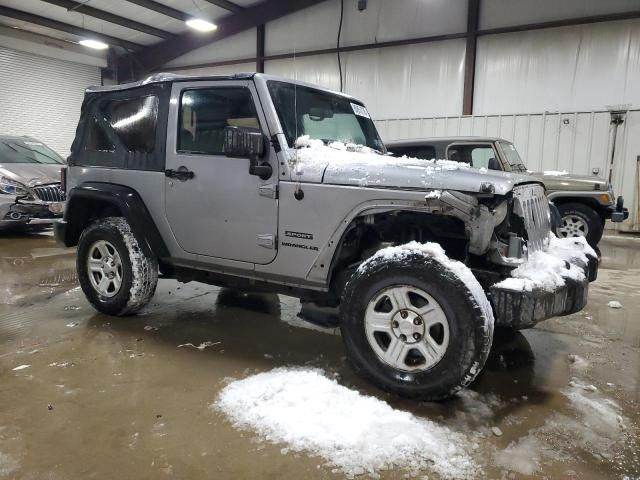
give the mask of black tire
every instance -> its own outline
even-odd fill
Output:
[[[97,220],[84,230],[79,240],[76,264],[80,285],[88,300],[99,312],[116,316],[122,316],[134,314],[147,304],[155,292],[158,279],[158,266],[157,259],[146,255],[139,245],[126,220],[121,217],[105,217]],[[122,266],[121,285],[117,292],[112,296],[105,296],[95,289],[89,277],[88,266],[90,250],[95,243],[102,240],[113,246],[120,258]]]
[[[367,263],[366,268],[360,268],[349,281],[342,296],[340,311],[342,335],[348,358],[356,371],[384,390],[408,397],[434,401],[446,399],[462,388],[470,384],[483,368],[491,347],[494,323],[491,308],[479,284],[469,287],[470,279],[462,280],[458,274],[431,256],[421,253],[412,252],[399,258],[389,258]],[[407,371],[395,368],[382,361],[370,345],[365,328],[365,313],[369,302],[386,289],[395,285],[407,285],[421,289],[433,297],[445,313],[449,329],[449,341],[445,353],[439,361],[424,371]]]
[[[558,205],[558,209],[562,218],[564,227],[565,218],[571,216],[577,216],[586,224],[588,231],[585,236],[588,243],[593,247],[597,246],[603,235],[605,222],[599,214],[592,208],[584,204],[578,203],[566,203]]]

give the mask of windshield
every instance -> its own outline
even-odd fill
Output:
[[[352,143],[366,146],[384,153],[385,148],[367,111],[363,105],[345,97],[316,89],[278,81],[268,81],[268,88],[289,146],[293,147],[295,140],[303,135],[308,135],[312,138],[322,140],[326,143],[337,141],[345,143]]]
[[[506,142],[499,142],[499,143],[512,171],[522,172],[526,172],[526,168],[516,149],[513,144]]]
[[[64,160],[55,152],[41,142],[30,140],[13,139],[11,140],[0,140],[0,163],[26,163],[49,164],[64,164]]]

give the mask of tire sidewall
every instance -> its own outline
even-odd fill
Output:
[[[393,262],[371,271],[349,283],[345,291],[345,302],[341,308],[341,327],[346,349],[354,366],[381,387],[408,396],[438,399],[449,396],[462,386],[462,379],[470,377],[469,383],[486,359],[488,348],[486,340],[487,333],[479,306],[471,302],[469,290],[464,283],[439,263],[428,258],[420,257],[409,264]],[[365,314],[369,301],[383,290],[394,285],[409,285],[422,289],[436,300],[446,315],[449,328],[449,344],[443,357],[426,371],[409,372],[396,369],[383,362],[370,346],[365,329]]]
[[[128,303],[133,280],[131,261],[128,250],[121,233],[115,225],[99,222],[94,224],[84,231],[79,239],[76,264],[80,285],[87,298],[99,311],[113,315],[117,315],[125,309]],[[112,244],[120,256],[122,267],[122,281],[119,292],[112,297],[105,297],[95,290],[91,284],[87,267],[89,250],[94,243],[100,240],[104,240]]]
[[[587,235],[585,237],[590,245],[595,246],[600,240],[603,234],[604,226],[604,222],[598,213],[590,207],[585,205],[574,203],[570,204],[559,205],[559,209],[563,222],[566,215],[574,215],[580,217],[587,225],[589,230]]]

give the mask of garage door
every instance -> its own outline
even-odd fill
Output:
[[[100,68],[43,57],[0,47],[0,134],[21,135],[31,135],[43,141],[63,156],[68,155],[73,139],[85,88],[90,85],[100,85]]]

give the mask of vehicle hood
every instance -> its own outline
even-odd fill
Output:
[[[0,165],[0,175],[4,176],[28,186],[32,187],[44,184],[56,183],[60,182],[60,171],[63,166],[61,165],[32,163],[6,163]]]
[[[565,172],[547,171],[543,172],[534,172],[530,175],[541,180],[549,191],[555,191],[559,190],[568,191],[591,191],[595,190],[602,191],[607,191],[609,188],[609,183],[600,177],[583,175],[570,174]]]
[[[303,182],[378,188],[419,189],[449,189],[472,193],[480,192],[482,184],[493,183],[495,194],[504,195],[511,191],[514,185],[521,183],[531,183],[532,179],[530,176],[490,170],[470,168],[468,164],[446,160],[425,160],[407,157],[396,158],[388,155],[381,155],[365,147],[341,144],[335,142],[326,147],[321,141],[310,140],[308,145],[290,151],[290,162],[295,165],[291,179]]]

